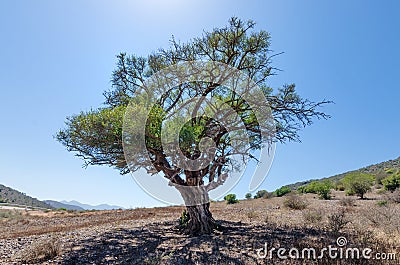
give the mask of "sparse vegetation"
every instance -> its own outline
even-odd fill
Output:
[[[356,206],[355,205],[355,200],[353,198],[349,197],[346,197],[342,198],[339,202],[340,205],[346,207]]]
[[[20,258],[22,262],[30,264],[33,263],[40,263],[52,259],[61,254],[61,244],[58,238],[54,237],[43,241],[34,242],[31,246],[20,253]]]
[[[302,214],[305,224],[309,224],[314,225],[319,223],[322,221],[323,215],[321,211],[319,210],[313,209],[311,210],[307,210],[302,213]]]
[[[336,212],[333,213],[328,216],[328,229],[333,235],[337,236],[344,228],[350,221],[346,214],[345,210],[343,209],[341,209]]]
[[[295,194],[291,194],[285,198],[284,203],[285,206],[290,209],[298,210],[302,210],[306,208],[307,207],[307,203],[302,197]]]

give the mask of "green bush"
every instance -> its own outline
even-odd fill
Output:
[[[179,219],[179,223],[180,225],[185,227],[189,221],[189,219],[190,219],[188,214],[186,210],[185,209],[182,213],[180,218]]]
[[[400,172],[398,171],[394,173],[381,181],[385,189],[392,192],[399,188],[400,186]]]
[[[351,172],[353,173],[349,173],[344,177],[343,182],[346,188],[346,194],[349,195],[356,195],[360,197],[362,199],[364,199],[364,195],[369,191],[370,191],[374,181],[374,177],[372,175],[364,173],[358,172]]]
[[[251,199],[252,198],[252,194],[250,193],[246,193],[245,196],[246,199]]]
[[[260,190],[254,195],[254,199],[263,198],[264,196],[264,195],[268,194],[268,191],[264,190]]]
[[[300,186],[297,190],[301,193],[311,193],[318,194],[321,199],[325,199],[326,200],[331,198],[331,191],[332,187],[333,187],[331,182],[327,180],[322,180],[324,181],[313,181],[308,184],[304,186]]]
[[[288,186],[284,186],[280,188],[275,191],[275,193],[277,197],[281,197],[291,192],[291,190]]]
[[[238,202],[237,198],[236,200],[236,195],[234,194],[229,194],[225,196],[224,199],[227,203],[228,204],[233,204]]]

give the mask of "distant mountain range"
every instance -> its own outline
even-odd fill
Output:
[[[64,208],[68,210],[75,210],[79,211],[86,210],[83,208],[78,206],[67,204],[52,200],[46,200],[43,202],[45,202],[53,207],[57,209]]]
[[[119,206],[104,204],[96,205],[96,206],[85,204],[79,202],[74,200],[70,201],[63,201],[65,200],[61,201],[62,204],[74,206],[79,207],[85,210],[111,210],[120,209],[124,209],[123,207]]]

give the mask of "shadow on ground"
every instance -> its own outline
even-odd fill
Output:
[[[278,228],[265,225],[252,225],[235,222],[224,221],[220,223],[226,228],[222,233],[208,236],[192,237],[181,235],[173,222],[158,223],[150,224],[138,229],[116,229],[115,231],[97,235],[81,241],[63,256],[62,264],[311,264],[333,264],[371,264],[364,260],[330,260],[326,259],[318,260],[281,260],[277,258],[275,253],[273,259],[257,257],[257,249],[263,248],[267,242],[268,249],[281,247],[301,249],[307,247],[321,248],[329,245],[336,246],[336,238],[319,229],[304,228],[298,229],[282,227]]]

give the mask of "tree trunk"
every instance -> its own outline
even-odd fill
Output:
[[[218,228],[218,226],[209,210],[210,202],[205,204],[190,206],[186,206],[187,212],[189,216],[189,220],[184,230],[185,233],[195,236],[197,235],[210,234],[216,229]]]
[[[182,229],[184,233],[194,236],[205,234],[211,234],[214,230],[219,228],[210,211],[209,208],[210,205],[208,193],[205,186],[201,183],[197,183],[197,185],[191,186],[187,186],[177,185],[175,186],[181,194],[183,198],[185,203],[186,209],[189,219],[187,223],[183,225]]]

